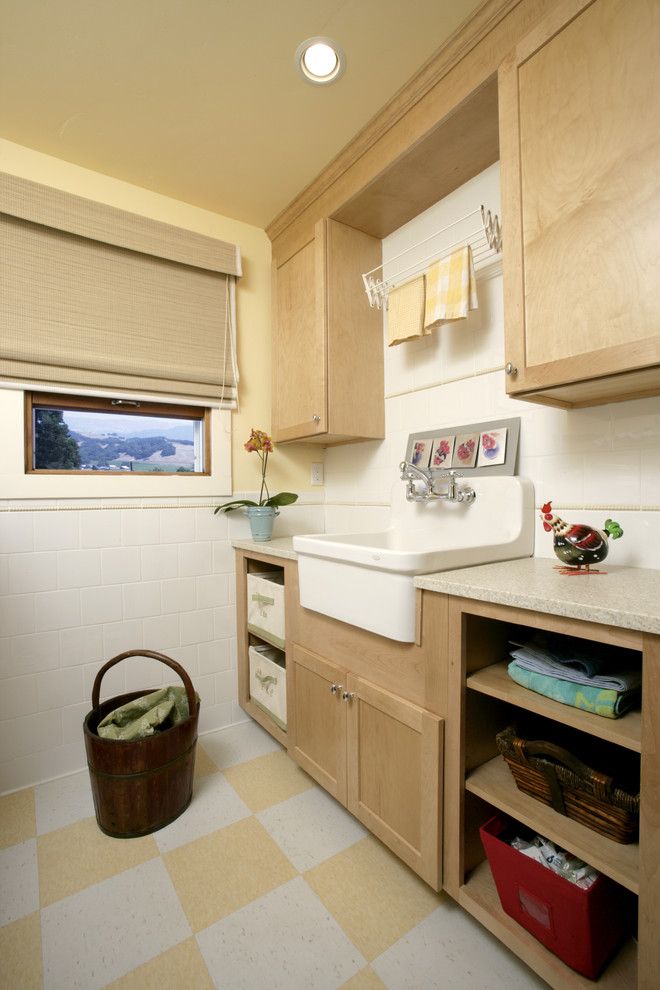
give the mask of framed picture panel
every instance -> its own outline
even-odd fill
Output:
[[[520,417],[508,419],[438,428],[409,435],[406,449],[405,460],[437,477],[451,469],[474,476],[514,476],[517,472],[517,457],[520,429]]]

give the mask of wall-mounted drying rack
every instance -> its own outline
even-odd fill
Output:
[[[458,247],[469,244],[472,249],[475,272],[485,267],[502,251],[502,232],[498,216],[483,206],[453,221],[423,240],[403,251],[389,260],[388,265],[399,260],[428,242],[435,239],[459,224],[479,215],[481,222],[480,227],[444,248],[440,254],[436,252],[400,270],[388,279],[379,278],[376,273],[382,273],[383,264],[362,275],[362,277],[371,308],[381,308],[386,304],[389,291],[397,285],[422,271],[430,263],[447,257]]]

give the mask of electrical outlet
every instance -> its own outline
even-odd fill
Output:
[[[322,462],[313,462],[311,465],[311,474],[310,481],[312,486],[323,486],[324,482],[324,466]]]

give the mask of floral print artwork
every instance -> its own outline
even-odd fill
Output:
[[[435,438],[432,443],[430,466],[431,470],[440,470],[444,468],[450,468],[454,449],[455,435],[446,436]]]
[[[456,442],[452,462],[452,467],[457,468],[471,468],[475,466],[477,456],[479,439],[479,434],[474,434],[456,435]]]
[[[479,453],[479,466],[503,464],[505,461],[507,432],[507,428],[501,428],[483,432],[480,436]]]

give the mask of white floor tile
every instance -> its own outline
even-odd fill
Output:
[[[448,898],[427,918],[370,964],[389,990],[500,990],[547,990],[547,985],[534,974],[465,911]]]
[[[237,725],[230,726],[204,735],[200,740],[206,751],[213,761],[222,769],[251,760],[268,752],[282,748],[272,737],[255,722],[251,721]]]
[[[299,872],[308,870],[363,838],[368,832],[331,797],[319,788],[315,787],[255,815],[264,826]]]
[[[179,818],[166,827],[154,833],[154,838],[162,854],[178,847],[249,816],[251,812],[225,778],[219,773],[195,779],[192,803]]]
[[[35,838],[13,846],[0,851],[0,925],[6,925],[39,909],[39,898],[36,843]]]
[[[85,771],[39,785],[35,789],[35,801],[37,834],[41,835],[89,817],[93,817],[95,813],[94,808],[89,773]]]
[[[335,990],[365,965],[365,961],[302,878],[298,877],[208,928],[196,937],[215,986],[235,990],[252,990],[266,986],[271,990]]]
[[[41,911],[44,970],[44,990],[59,990],[73,988],[97,990],[183,940],[192,934],[162,859],[155,859],[60,901]]]

